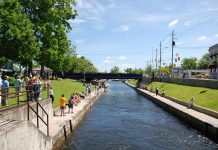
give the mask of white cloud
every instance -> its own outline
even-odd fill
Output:
[[[126,60],[127,59],[126,56],[120,56],[119,55],[118,60]]]
[[[171,21],[168,25],[168,27],[174,27],[178,22],[177,18],[176,20]]]
[[[76,42],[74,43],[78,44],[82,44],[86,41],[83,39],[79,39],[74,41]]]
[[[199,41],[202,41],[206,40],[206,36],[201,36],[197,38]]]
[[[191,23],[191,21],[186,21],[184,24],[185,26],[189,26]]]
[[[93,7],[94,6],[90,3],[84,0],[78,0],[77,2],[77,6],[82,9],[92,9]]]
[[[129,26],[125,25],[121,25],[121,26],[115,29],[114,31],[119,32],[128,32],[129,30]]]
[[[214,37],[218,38],[218,34],[215,34]]]
[[[113,61],[112,57],[109,56],[104,59],[106,60],[103,60],[103,63],[106,64],[110,64],[114,63],[114,59]]]

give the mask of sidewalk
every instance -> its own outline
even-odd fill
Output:
[[[200,112],[194,110],[190,108],[188,108],[184,106],[170,100],[166,98],[162,97],[158,95],[157,97],[156,94],[150,92],[143,89],[137,89],[140,90],[142,92],[147,94],[161,101],[162,102],[167,104],[187,114],[197,119],[201,120],[201,121],[209,124],[217,128],[218,128],[218,119],[215,118]]]

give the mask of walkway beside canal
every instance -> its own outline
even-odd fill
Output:
[[[103,93],[103,89],[100,89],[98,93],[93,92],[88,96],[84,99],[82,99],[80,103],[76,106],[74,106],[73,111],[73,113],[68,113],[68,106],[65,110],[65,116],[60,116],[60,109],[58,108],[55,109],[53,118],[50,120],[49,121],[49,127],[50,131],[49,132],[49,136],[52,137],[52,142],[53,148],[54,150],[59,149],[62,147],[65,141],[69,135],[75,131],[75,128],[77,128],[79,123],[85,118],[87,114],[91,109],[94,104],[100,97]],[[46,135],[47,130],[45,126],[41,126],[40,130],[44,132]]]
[[[143,89],[137,88],[136,90],[154,102],[159,105],[166,110],[176,116],[180,118],[184,121],[188,123],[193,127],[199,130],[204,133],[209,137],[215,140],[216,142],[218,139],[218,119],[192,109],[185,106],[179,104],[168,99],[155,94]]]

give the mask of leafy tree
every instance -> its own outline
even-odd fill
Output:
[[[0,53],[4,58],[12,60],[17,63],[26,64],[36,58],[36,56],[38,53],[39,47],[36,41],[36,39],[34,35],[33,25],[28,18],[26,14],[22,13],[21,9],[23,9],[17,0],[12,1],[10,0],[6,0],[2,2],[0,2],[0,46],[1,48]]]
[[[141,68],[136,69],[138,68],[136,68],[134,71],[135,74],[141,74],[141,76],[144,72],[145,71]]]
[[[90,61],[84,57],[79,58],[75,55],[74,54],[71,58],[71,67],[70,72],[75,73],[96,73],[97,71],[97,70],[94,66],[91,61]]]
[[[153,69],[151,65],[148,65],[145,70],[145,74],[151,76],[153,71]]]
[[[116,74],[120,72],[119,67],[118,66],[114,66],[111,70],[110,73],[112,73]]]
[[[209,61],[209,55],[207,52],[206,55],[205,53],[199,61],[198,61],[197,65],[197,69],[208,69]]]
[[[197,58],[193,57],[189,58],[185,58],[182,60],[182,64],[181,65],[182,69],[186,70],[191,69],[196,69],[197,67]]]
[[[160,71],[161,69],[161,73],[165,73],[166,74],[170,73],[170,66],[164,66],[166,67],[161,67]]]
[[[124,71],[128,74],[133,74],[134,72],[135,71],[131,68],[126,68]]]
[[[70,19],[75,19],[77,12],[72,8],[75,4],[75,0],[19,0],[23,8],[23,12],[27,14],[29,18],[34,25],[34,33],[37,38],[37,41],[40,45],[40,52],[37,60],[41,65],[41,73],[45,72],[44,71],[44,66],[46,65],[54,70],[62,70],[62,68],[66,62],[67,57],[67,53],[70,49],[70,42],[67,38],[66,32],[69,32],[71,29],[69,22]]]

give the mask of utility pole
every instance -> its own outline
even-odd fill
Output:
[[[153,46],[152,48],[152,69],[153,67]]]
[[[174,53],[174,51],[173,53],[175,44],[174,38],[174,34],[175,36],[174,31],[173,29],[172,34],[172,63],[171,61],[172,66],[172,70],[173,70],[173,63],[174,59],[173,61],[174,57],[173,59]],[[173,71],[171,71],[171,72],[172,72]]]
[[[157,59],[157,47],[156,49],[156,73],[157,71],[158,62]]]
[[[161,41],[160,44],[160,71],[161,69],[161,52],[162,54],[161,49]]]

